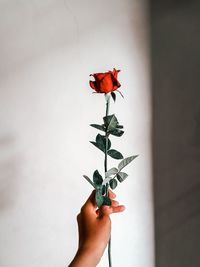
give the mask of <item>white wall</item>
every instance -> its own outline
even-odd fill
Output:
[[[89,74],[98,71],[105,71],[115,67],[121,69],[120,80],[122,84],[121,90],[125,96],[124,100],[119,97],[117,102],[111,109],[125,126],[126,133],[120,140],[112,139],[117,148],[127,156],[140,153],[140,156],[128,170],[130,177],[117,189],[118,199],[128,207],[123,215],[113,215],[113,267],[129,266],[154,267],[152,194],[151,189],[151,162],[150,139],[151,113],[150,100],[147,7],[146,1],[118,0],[106,1],[82,0],[67,1],[50,0],[40,1],[14,0],[0,2],[0,77],[0,243],[0,267],[42,267],[67,266],[75,253],[77,242],[76,214],[92,189],[82,178],[82,174],[91,174],[95,168],[103,169],[102,162],[104,156],[87,142],[95,137],[96,131],[87,125],[100,121],[104,113],[104,96],[94,95],[88,85]],[[107,266],[106,256],[99,266]]]

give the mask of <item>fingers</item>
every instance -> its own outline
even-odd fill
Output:
[[[83,206],[82,209],[95,209],[97,208],[95,198],[95,190],[93,190],[91,194]],[[110,199],[114,199],[116,196],[116,194],[110,190],[108,191],[108,195]]]
[[[112,199],[111,206],[116,207],[120,204],[118,203],[120,202],[113,200]]]
[[[112,212],[110,213],[116,213],[123,212],[125,210],[125,206],[123,205],[119,205],[116,207],[111,207]]]
[[[116,198],[116,194],[112,191],[109,189],[108,194],[109,198],[112,199]]]
[[[108,215],[113,214],[111,213],[116,213],[121,212],[125,210],[125,206],[123,205],[119,205],[119,202],[115,200],[113,200],[116,196],[116,195],[112,190],[111,192],[110,188],[108,193],[109,197],[112,201],[111,206],[104,206],[103,209],[103,213],[107,214]]]
[[[82,207],[81,209],[81,213],[89,212],[94,211],[95,211],[97,206],[96,207],[95,196],[95,190],[93,190],[91,194],[85,203]]]
[[[125,206],[121,205],[119,205],[119,202],[115,200],[113,200],[116,196],[116,195],[113,191],[109,190],[108,193],[108,195],[112,202],[111,201],[111,206],[108,206],[104,205],[99,208],[101,209],[96,210],[97,206],[96,207],[95,196],[95,190],[93,190],[91,194],[81,209],[81,213],[85,213],[89,215],[94,216],[94,214],[98,216],[100,215],[101,216],[108,215],[108,216],[113,213],[117,213],[121,212],[125,210]]]
[[[95,195],[95,191],[94,189],[84,205],[91,205],[95,208],[96,208]],[[108,193],[108,197],[111,199],[114,199],[116,196],[116,194],[112,191],[109,189]]]
[[[125,210],[125,206],[123,205],[119,205],[115,206],[102,206],[100,209],[101,216],[106,216],[104,215],[108,216],[112,214],[112,213],[116,213],[123,212]]]
[[[109,197],[111,198],[112,202],[111,201],[111,206],[107,206],[105,205],[101,206],[99,210],[99,214],[102,216],[106,215],[108,216],[112,214],[112,213],[116,213],[123,212],[125,210],[125,206],[123,205],[119,205],[119,202],[115,200],[112,199],[116,197],[116,194],[110,190],[109,191]]]

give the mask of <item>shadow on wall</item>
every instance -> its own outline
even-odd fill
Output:
[[[156,267],[195,267],[200,266],[200,256],[199,252],[200,242],[200,128],[200,37],[199,33],[200,21],[200,1],[165,1],[151,0],[151,36],[152,70],[153,114],[154,123],[153,128],[154,172],[155,214],[156,261]]]

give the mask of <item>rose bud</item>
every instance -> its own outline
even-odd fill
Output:
[[[120,73],[120,70],[116,70],[114,67],[113,71],[109,71],[104,73],[98,73],[92,74],[89,76],[93,76],[95,80],[93,81],[89,81],[90,85],[90,87],[96,91],[98,93],[107,93],[112,92],[118,89],[121,85],[118,80],[117,78],[118,74],[119,71]]]

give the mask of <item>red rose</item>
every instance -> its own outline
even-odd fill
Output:
[[[98,93],[108,93],[117,90],[121,85],[118,80],[117,78],[118,74],[119,71],[120,73],[120,70],[116,70],[114,67],[113,71],[109,71],[104,73],[98,73],[92,74],[89,76],[93,76],[95,80],[96,81],[89,81],[91,88],[95,90]]]

